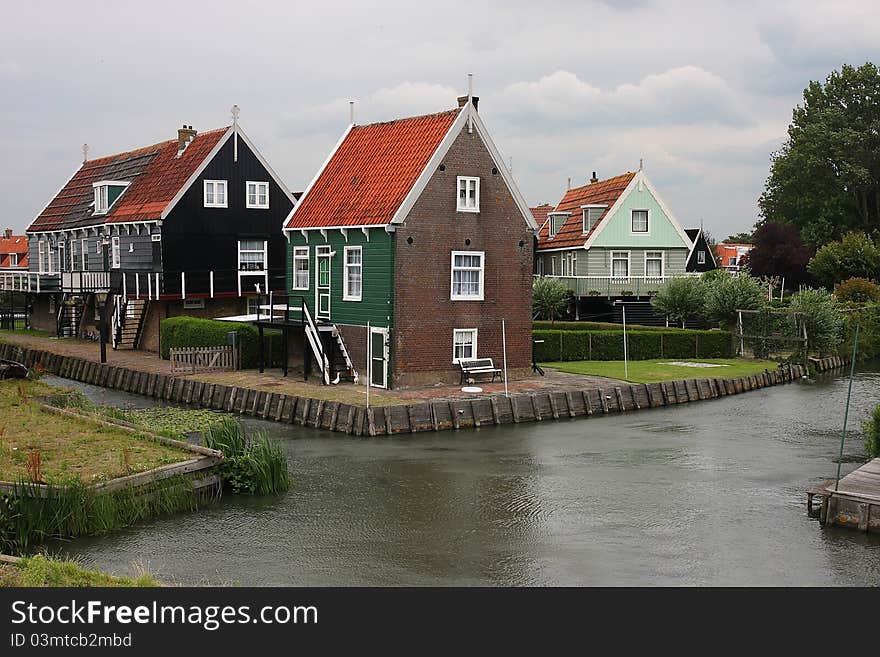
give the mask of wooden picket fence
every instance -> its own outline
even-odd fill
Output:
[[[235,352],[232,346],[221,346],[219,347],[204,347],[170,348],[169,353],[173,372],[185,372],[192,373],[205,371],[237,369]]]

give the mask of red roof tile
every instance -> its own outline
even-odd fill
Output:
[[[32,223],[27,231],[43,231],[82,227],[99,223],[128,222],[159,219],[169,203],[224,135],[229,128],[221,128],[196,135],[178,159],[178,140],[174,139],[154,145],[85,162],[69,181]],[[132,181],[107,215],[94,217],[89,206],[94,199],[93,183],[103,180]]]
[[[18,262],[16,266],[21,268],[26,269],[28,265],[28,238],[24,235],[13,235],[7,239],[4,234],[0,233],[0,268],[11,268],[9,255],[14,253],[18,255]]]
[[[543,225],[547,218],[548,213],[552,211],[555,208],[550,204],[543,204],[532,208],[529,208],[539,228]]]
[[[582,205],[606,205],[607,207],[593,229],[592,233],[606,217],[607,213],[633,179],[636,173],[628,172],[611,178],[568,190],[553,212],[569,212],[570,216],[553,238],[549,237],[549,224],[541,228],[538,235],[539,243],[539,250],[583,245],[590,236],[583,233],[583,214]]]
[[[295,210],[286,228],[377,225],[389,223],[461,111],[457,109],[441,113],[353,127]]]

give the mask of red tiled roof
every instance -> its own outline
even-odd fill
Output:
[[[568,190],[553,212],[569,212],[570,214],[565,223],[553,238],[549,237],[549,223],[541,229],[538,235],[539,249],[545,249],[580,246],[585,243],[590,234],[583,234],[583,211],[580,206],[592,204],[608,206],[593,229],[592,233],[606,217],[607,213],[633,179],[636,173],[628,172],[611,178]]]
[[[286,228],[377,225],[389,223],[458,116],[460,108],[440,113],[353,127],[295,210]]]
[[[548,213],[552,211],[555,208],[550,204],[543,204],[532,208],[529,208],[539,228],[543,225],[547,218]]]
[[[85,162],[63,188],[32,223],[27,231],[41,231],[73,228],[104,223],[141,221],[159,219],[165,208],[227,131],[228,127],[197,134],[178,159],[178,140],[174,139],[154,145]],[[103,180],[132,181],[107,215],[93,217],[90,205],[94,199],[93,183]]]
[[[13,235],[8,239],[0,232],[0,268],[11,268],[9,254],[18,254],[18,260],[17,267],[26,269],[28,265],[28,238],[24,235]]]

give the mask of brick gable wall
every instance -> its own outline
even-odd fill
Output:
[[[526,376],[531,369],[531,301],[533,238],[500,173],[492,174],[494,162],[476,130],[470,135],[464,127],[444,159],[445,171],[436,171],[405,221],[395,233],[394,302],[394,325],[391,338],[392,386],[397,387],[459,381],[459,368],[452,363],[453,328],[478,328],[478,356],[493,358],[498,368],[502,366],[501,318],[506,321],[508,370],[511,378]],[[450,301],[451,255],[452,251],[485,251],[484,301]],[[456,179],[458,175],[480,177],[480,214],[456,212]]]

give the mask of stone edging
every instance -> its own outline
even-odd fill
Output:
[[[377,436],[581,417],[661,407],[731,395],[794,381],[808,374],[802,364],[787,364],[774,370],[735,379],[705,378],[646,384],[631,384],[603,389],[547,391],[456,400],[430,400],[413,404],[370,408],[339,402],[204,382],[161,374],[142,372],[108,364],[0,343],[0,357],[20,361],[29,367],[39,363],[45,371],[81,382],[177,403],[183,403],[226,412],[244,414],[268,420],[361,436]],[[840,357],[818,359],[817,369],[823,371],[845,364]]]

